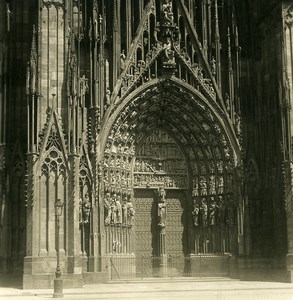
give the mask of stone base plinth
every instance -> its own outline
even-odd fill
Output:
[[[56,278],[55,274],[36,274],[32,275],[23,275],[23,289],[43,289],[54,288],[54,279]],[[82,274],[62,274],[63,284],[63,288],[71,288],[82,287],[83,285],[83,278]]]
[[[107,283],[107,273],[105,272],[86,272],[88,273],[83,273],[83,283],[87,285],[94,284]]]
[[[230,270],[230,255],[213,255],[199,254],[197,255],[191,255],[189,259],[189,266],[190,270],[189,271],[191,276],[196,277],[220,277],[229,276]]]
[[[252,258],[238,258],[239,274],[239,279],[249,281],[259,281],[280,282],[291,282],[291,274],[290,270],[286,269],[286,265],[283,258],[271,258],[256,257]]]
[[[57,262],[55,257],[24,257],[23,289],[54,288],[54,283],[56,267]],[[106,282],[106,274],[101,272],[87,272],[88,267],[83,257],[78,256],[74,257],[61,256],[60,261],[60,265],[64,288],[70,288],[81,287],[85,284],[104,282]],[[93,259],[89,262],[95,263],[96,260]],[[83,269],[84,266],[87,269]]]

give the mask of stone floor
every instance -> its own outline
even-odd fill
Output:
[[[280,300],[293,300],[293,284],[287,283],[245,281],[229,280],[191,281],[169,280],[168,282],[160,281],[155,281],[149,282],[145,281],[122,283],[121,282],[95,285],[85,286],[83,288],[69,289],[64,289],[64,299],[76,299],[80,300],[85,299],[133,299],[137,300],[144,299],[152,300],[156,299],[165,300],[169,299],[200,300]],[[0,283],[0,300],[29,300],[48,299],[53,298],[53,289],[35,290],[26,290],[10,287],[1,287]]]

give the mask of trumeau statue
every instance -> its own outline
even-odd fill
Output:
[[[159,194],[158,211],[158,217],[159,221],[158,225],[163,228],[164,227],[166,226],[166,207],[167,209],[166,201],[165,196],[166,198],[166,193],[164,188],[160,188],[159,190]]]

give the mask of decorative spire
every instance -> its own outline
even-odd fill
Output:
[[[36,34],[37,34],[36,30],[35,25],[33,25],[33,29],[32,42],[31,48],[30,59],[28,63],[27,69],[27,73],[26,92],[27,94],[31,93],[34,94],[36,90],[37,67],[37,53]]]
[[[218,14],[218,4],[217,0],[215,0],[215,37],[217,41],[220,38],[219,31]]]
[[[215,0],[215,41],[216,59],[216,69],[217,81],[219,89],[221,90],[221,52],[220,54],[221,47],[220,38],[219,27],[218,8],[218,2],[219,1]]]
[[[114,0],[113,15],[113,27],[114,31],[117,31],[118,29],[118,20],[117,16],[118,18],[117,5],[117,0]]]
[[[228,27],[227,39],[228,45],[228,68],[229,72],[232,72],[233,71],[232,66],[232,60],[231,47],[231,43],[230,28]]]

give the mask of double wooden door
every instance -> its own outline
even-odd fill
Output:
[[[155,190],[139,189],[135,191],[134,197],[135,217],[135,253],[137,260],[137,271],[139,272],[152,273],[152,270],[156,264],[156,259],[159,259],[160,253],[159,249],[160,231],[161,229],[158,224],[158,200],[157,193]],[[187,205],[185,196],[183,190],[167,190],[166,197],[166,202],[167,206],[166,211],[165,244],[166,257],[180,257],[184,258],[188,253],[187,244],[188,246],[187,232],[188,228],[187,211]]]

